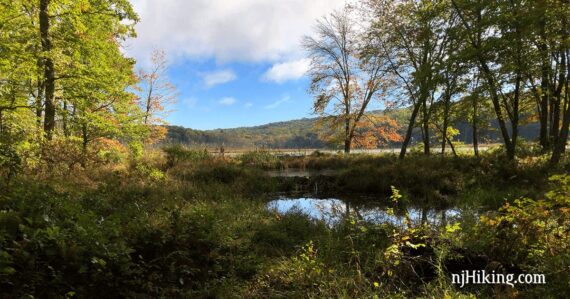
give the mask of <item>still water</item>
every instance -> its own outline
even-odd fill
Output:
[[[287,197],[278,197],[267,204],[268,209],[280,214],[295,213],[301,213],[314,220],[322,220],[331,225],[337,223],[348,215],[370,222],[379,224],[383,223],[387,223],[399,226],[406,226],[406,211],[410,220],[414,224],[418,224],[423,223],[433,225],[444,225],[457,219],[461,216],[461,210],[456,208],[441,210],[415,207],[399,208],[395,208],[390,211],[390,206],[372,203],[369,202],[364,204],[336,198],[330,198],[322,199],[306,197],[295,198]]]

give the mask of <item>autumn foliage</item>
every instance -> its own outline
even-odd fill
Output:
[[[378,148],[394,142],[401,142],[403,139],[398,130],[399,126],[395,120],[384,116],[372,115],[367,115],[357,124],[353,144],[353,148],[370,149]]]

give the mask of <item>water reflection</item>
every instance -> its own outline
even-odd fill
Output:
[[[274,170],[266,171],[267,175],[271,177],[312,177],[321,175],[326,176],[330,176],[336,174],[336,171],[332,170],[307,170],[294,168],[292,169]]]
[[[334,198],[323,199],[311,198],[293,198],[281,197],[268,203],[268,209],[284,214],[292,212],[300,212],[315,220],[322,220],[330,224],[334,224],[338,222],[348,215],[351,215],[369,222],[380,224],[381,223],[389,223],[398,226],[405,226],[406,222],[406,211],[412,223],[417,224],[444,225],[449,222],[453,221],[460,216],[461,212],[459,209],[455,209],[438,210],[426,208],[410,207],[406,209],[393,209],[393,213],[388,211],[389,207],[369,203],[365,205]]]

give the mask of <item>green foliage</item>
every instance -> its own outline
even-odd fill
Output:
[[[546,274],[549,291],[555,294],[567,288],[568,270],[553,271],[552,269],[568,269],[570,258],[570,235],[567,229],[570,224],[569,202],[570,194],[569,190],[570,182],[568,175],[556,175],[551,178],[553,188],[547,193],[543,199],[536,200],[525,198],[515,200],[513,204],[506,203],[497,213],[490,213],[482,216],[476,228],[469,230],[474,234],[466,238],[468,243],[505,264],[518,265],[525,273],[542,273]],[[536,295],[545,290],[540,287],[532,292]],[[487,246],[480,248],[482,244]]]
[[[265,298],[274,296],[293,297],[426,297],[473,298],[471,292],[484,297],[495,292],[490,288],[459,290],[450,284],[448,275],[454,265],[482,255],[503,265],[514,265],[525,272],[548,273],[549,286],[554,294],[564,288],[564,272],[553,273],[552,269],[566,269],[568,258],[568,235],[564,229],[568,224],[568,175],[552,176],[550,189],[544,200],[524,200],[512,202],[498,213],[488,213],[479,221],[471,221],[468,215],[445,226],[416,225],[408,220],[403,228],[384,223],[375,224],[364,220],[353,210],[335,225],[310,219],[300,211],[282,215],[266,209],[266,199],[257,200],[259,195],[282,190],[286,185],[268,177],[263,170],[231,160],[209,158],[190,162],[181,162],[164,172],[165,159],[157,151],[147,153],[129,168],[112,168],[100,163],[101,174],[91,173],[77,182],[80,172],[60,177],[66,184],[49,183],[60,191],[45,185],[30,175],[19,175],[10,188],[0,195],[0,295],[18,297],[33,295],[91,297],[95,294],[111,297],[163,296],[172,297],[240,297]],[[496,175],[493,169],[500,166],[499,160],[475,159],[471,160],[411,157],[416,170],[425,175],[416,177],[403,169],[411,165],[389,158],[324,156],[320,162],[305,161],[309,165],[351,167],[377,178],[399,178],[389,173],[403,171],[403,177],[386,186],[394,211],[408,203],[421,203],[423,196],[416,192],[413,185],[446,186],[426,171],[436,163],[442,173],[450,172],[449,176],[463,176],[461,190],[452,197],[459,198],[481,186],[472,180],[483,170],[490,176]],[[528,287],[523,294],[551,293],[539,287]],[[524,179],[524,171],[534,172],[533,167],[525,167],[516,174]],[[376,170],[384,176],[376,177]]]
[[[22,162],[20,157],[16,151],[12,147],[7,145],[3,143],[0,143],[0,175],[8,180],[20,171]]]

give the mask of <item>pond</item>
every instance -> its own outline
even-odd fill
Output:
[[[321,175],[326,176],[334,175],[338,171],[328,169],[322,170],[309,170],[297,168],[291,168],[287,169],[277,170],[272,170],[266,171],[267,175],[271,177],[283,177],[287,178],[294,177],[312,177]]]
[[[322,220],[330,225],[334,225],[348,215],[354,216],[360,219],[376,224],[387,223],[398,226],[406,226],[406,211],[410,221],[414,224],[444,225],[460,218],[462,214],[462,210],[458,208],[453,208],[441,210],[426,208],[412,207],[391,209],[390,206],[383,205],[378,201],[368,200],[365,204],[360,201],[353,201],[336,198],[327,198],[323,199],[307,197],[301,197],[295,198],[282,196],[270,201],[267,205],[268,209],[280,214],[295,213],[295,212],[302,213],[315,220]]]

